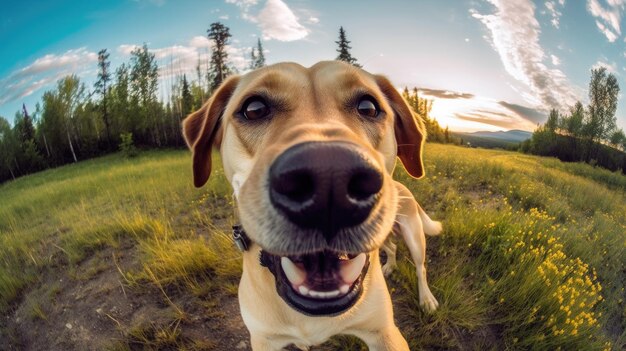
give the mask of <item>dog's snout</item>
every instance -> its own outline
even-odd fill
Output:
[[[282,212],[287,218],[298,226],[321,230],[329,242],[340,229],[360,224],[367,218],[378,200],[383,183],[383,175],[364,151],[355,144],[344,142],[305,142],[289,148],[276,159],[270,169],[270,198],[273,205]]]

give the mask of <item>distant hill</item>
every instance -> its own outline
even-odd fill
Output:
[[[496,131],[498,132],[481,131],[470,133],[464,133],[454,132],[453,135],[463,140],[464,144],[470,143],[471,146],[474,146],[488,148],[500,148],[507,149],[513,147],[526,140],[531,138],[532,133],[530,132],[519,130],[511,130],[507,131]]]
[[[482,131],[471,133],[462,133],[466,134],[484,138],[499,139],[508,141],[521,142],[531,138],[532,134],[533,133],[525,131],[519,130],[511,130],[507,131],[498,131],[496,132]]]

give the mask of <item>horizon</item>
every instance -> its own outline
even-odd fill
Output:
[[[343,26],[352,47],[351,52],[368,72],[387,75],[398,89],[418,87],[421,96],[434,100],[430,117],[455,132],[524,130],[532,132],[538,124],[545,122],[550,108],[557,108],[563,113],[578,100],[586,104],[590,69],[602,66],[615,75],[622,86],[626,87],[625,39],[620,24],[626,1],[589,0],[581,2],[558,0],[539,2],[524,0],[501,2],[495,0],[455,2],[451,5],[438,2],[416,3],[395,0],[384,3],[362,2],[357,4],[360,15],[349,19],[340,14],[354,10],[354,3],[315,2],[308,0],[228,0],[220,1],[118,0],[105,3],[84,3],[74,0],[60,0],[53,4],[28,5],[14,2],[0,16],[0,39],[4,44],[0,52],[0,115],[12,122],[23,103],[32,114],[44,91],[55,88],[56,81],[69,74],[77,74],[89,91],[93,90],[98,50],[108,48],[112,69],[127,61],[133,48],[146,43],[158,60],[160,72],[160,97],[163,101],[177,74],[194,78],[196,62],[209,56],[211,44],[205,35],[210,22],[219,21],[229,27],[232,35],[229,56],[232,64],[244,74],[250,53],[258,38],[262,39],[268,64],[291,60],[307,67],[321,60],[335,59],[339,27]],[[626,96],[621,92],[617,112],[618,128],[626,129]]]

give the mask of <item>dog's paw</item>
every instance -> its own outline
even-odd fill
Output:
[[[395,268],[396,267],[389,262],[382,266],[382,271],[385,277],[389,277]]]
[[[429,290],[426,291],[420,294],[420,305],[423,310],[427,313],[431,313],[433,312],[438,308],[439,304],[435,297],[432,294]]]

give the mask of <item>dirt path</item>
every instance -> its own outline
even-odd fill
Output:
[[[248,334],[239,313],[236,296],[212,296],[210,302],[175,291],[166,292],[173,303],[167,302],[162,292],[153,286],[129,289],[123,282],[123,278],[118,269],[125,272],[136,270],[138,263],[135,245],[131,242],[125,242],[117,248],[107,248],[94,254],[76,267],[57,266],[42,274],[41,281],[17,304],[12,312],[0,321],[0,328],[5,331],[6,337],[0,339],[0,350],[93,350],[116,349],[176,349],[183,345],[192,349],[231,350],[248,350]],[[184,311],[182,318],[178,318],[178,309]]]

